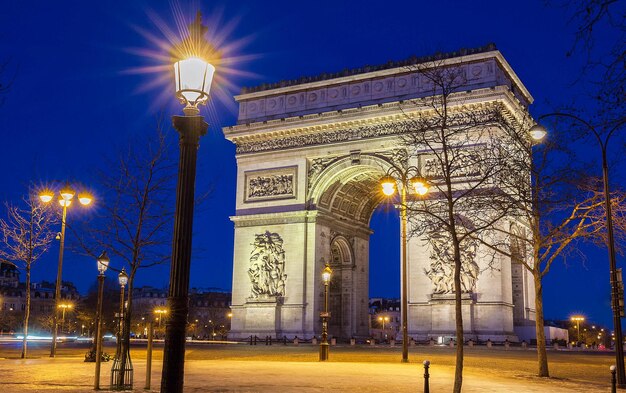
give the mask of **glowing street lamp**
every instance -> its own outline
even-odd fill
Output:
[[[55,300],[58,310],[61,296],[62,274],[62,268],[64,251],[67,208],[70,206],[75,193],[73,189],[66,185],[59,191],[59,203],[62,207],[62,216],[61,231],[57,238],[60,242],[57,276],[55,288]],[[55,357],[58,332],[58,314],[55,309],[53,316],[53,334],[50,353],[50,357]],[[54,197],[54,192],[50,190],[42,190],[39,195],[40,200],[44,203],[50,203]],[[81,193],[78,198],[80,203],[85,206],[90,204],[92,201],[92,197],[86,193]]]
[[[585,320],[586,319],[582,316],[578,315],[574,316],[572,316],[571,319],[572,322],[576,322],[577,332],[577,341],[580,342],[580,322],[584,322]]]
[[[189,35],[180,43],[172,48],[173,69],[175,78],[175,95],[185,106],[183,110],[185,116],[172,116],[173,126],[180,133],[179,143],[180,151],[172,257],[168,298],[168,302],[171,312],[166,328],[161,386],[161,391],[171,393],[182,393],[184,380],[184,360],[188,311],[188,299],[191,252],[197,153],[200,137],[206,133],[208,125],[200,114],[198,106],[207,102],[215,69],[214,63],[218,58],[215,48],[203,38],[208,28],[202,25],[199,11],[194,21],[189,27]]]
[[[164,309],[158,308],[154,310],[154,313],[158,315],[157,319],[158,321],[158,326],[160,329],[161,325],[161,321],[167,313],[167,309]]]
[[[378,316],[378,320],[381,324],[382,322],[382,327],[383,333],[385,330],[385,323],[390,321],[388,320],[390,320],[388,316],[382,317],[383,316],[379,317]]]
[[[330,316],[328,309],[329,303],[328,299],[329,295],[329,285],[331,280],[332,274],[332,270],[327,262],[322,273],[322,280],[324,284],[324,311],[320,313],[322,320],[322,333],[319,352],[319,361],[326,361],[329,356],[329,344],[327,339],[328,337],[328,320]]]
[[[62,328],[61,330],[63,333],[63,327],[65,324],[65,316],[66,310],[74,308],[73,307],[73,305],[69,303],[62,303],[58,305],[58,308],[62,310],[62,320],[61,324]]]
[[[401,247],[401,309],[402,331],[403,342],[402,347],[402,362],[408,362],[408,302],[407,249],[407,191],[413,190],[417,195],[423,196],[429,192],[429,184],[427,180],[420,176],[409,177],[409,173],[413,171],[419,173],[418,169],[414,167],[410,167],[404,170],[395,166],[391,166],[391,171],[395,172],[398,177],[401,184],[400,191]],[[383,194],[388,197],[393,195],[396,190],[396,179],[387,173],[380,181]]]

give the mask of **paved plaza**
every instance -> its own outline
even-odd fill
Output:
[[[331,361],[324,363],[317,362],[317,348],[310,345],[291,346],[201,345],[188,345],[186,368],[185,392],[360,392],[423,392],[423,358],[432,361],[430,385],[432,392],[451,392],[454,372],[454,353],[452,349],[439,347],[411,347],[409,364],[400,363],[400,348],[378,347],[332,347]],[[534,377],[535,351],[476,348],[468,349],[466,357],[463,392],[610,392],[610,376],[608,369],[614,359],[611,353],[550,351],[552,379],[547,380]],[[61,348],[57,358],[48,358],[44,348],[34,348],[31,359],[21,360],[14,349],[0,346],[0,382],[3,392],[93,392],[94,364],[81,361],[84,348]],[[132,351],[136,392],[144,392],[146,363],[144,346],[135,346]],[[162,346],[157,346],[154,355],[151,393],[159,390],[162,352]],[[111,362],[103,363],[101,387],[108,390]]]

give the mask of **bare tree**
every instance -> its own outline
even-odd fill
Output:
[[[517,153],[506,141],[506,134],[498,125],[503,109],[502,105],[495,102],[476,107],[464,106],[467,95],[462,87],[468,85],[463,67],[445,66],[442,61],[430,64],[417,66],[417,71],[429,82],[430,96],[412,101],[415,111],[405,113],[411,124],[402,136],[403,142],[409,152],[413,152],[422,174],[430,183],[431,189],[427,197],[409,202],[407,207],[411,227],[410,236],[427,239],[435,258],[436,262],[427,273],[439,293],[454,294],[455,302],[456,346],[456,360],[454,392],[460,392],[462,387],[464,330],[462,308],[463,300],[471,296],[481,269],[490,269],[494,258],[481,268],[475,261],[476,243],[475,239],[507,218],[514,207],[511,197],[498,184],[498,179],[506,176],[509,169],[504,163]]]
[[[49,248],[54,238],[56,233],[51,230],[51,225],[55,223],[58,217],[44,204],[40,203],[32,197],[24,198],[25,208],[23,208],[6,202],[7,219],[0,219],[0,234],[4,243],[0,251],[0,257],[4,258],[25,270],[26,276],[25,290],[26,294],[26,305],[23,322],[24,337],[23,339],[21,357],[27,357],[27,339],[30,315],[31,301],[30,283],[32,266]]]
[[[87,230],[87,237],[81,240],[81,247],[90,255],[95,256],[104,249],[110,253],[112,262],[110,268],[115,271],[120,271],[123,264],[128,270],[128,298],[124,317],[123,338],[126,349],[129,346],[133,288],[138,271],[168,261],[170,254],[171,231],[173,215],[173,202],[176,167],[169,154],[169,147],[159,119],[156,132],[143,140],[133,141],[130,146],[119,158],[117,165],[113,164],[102,174],[102,187],[106,190],[103,196],[101,213],[97,219],[101,223]],[[123,370],[127,361],[126,353],[122,353],[121,366]]]

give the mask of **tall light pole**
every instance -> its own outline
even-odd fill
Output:
[[[428,182],[421,176],[409,177],[414,167],[410,167],[405,170],[392,166],[390,171],[399,177],[401,183],[400,192],[401,250],[401,325],[403,339],[402,348],[402,362],[408,362],[408,302],[407,249],[407,189],[412,188],[417,195],[424,196],[428,191]],[[380,182],[384,195],[389,196],[393,195],[396,190],[396,179],[389,173],[381,179]],[[419,173],[416,167],[414,170]]]
[[[182,393],[184,381],[184,360],[188,311],[190,262],[192,249],[194,200],[197,155],[200,137],[206,133],[208,126],[201,115],[197,105],[205,104],[208,99],[215,67],[208,62],[216,59],[216,50],[204,39],[207,29],[201,22],[201,15],[198,11],[195,21],[189,26],[189,35],[178,45],[172,51],[177,98],[184,104],[184,116],[172,116],[173,126],[179,133],[180,156],[179,161],[172,253],[168,299],[170,314],[166,326],[161,389],[162,393]]]
[[[162,327],[161,326],[161,321],[167,313],[167,309],[162,309],[158,308],[154,310],[154,313],[159,316],[157,317],[158,323],[158,328]]]
[[[580,322],[584,322],[585,320],[585,318],[581,316],[573,316],[572,318],[571,316],[571,321],[576,322],[577,332],[577,342],[580,342]]]
[[[615,336],[615,344],[617,383],[619,388],[626,388],[626,374],[624,358],[624,351],[623,347],[624,343],[622,330],[621,319],[624,315],[623,302],[623,285],[618,278],[618,272],[616,267],[615,246],[609,180],[607,157],[607,146],[613,133],[622,127],[626,124],[626,120],[622,120],[611,125],[602,132],[598,131],[595,127],[588,122],[575,115],[564,113],[549,113],[539,117],[538,121],[550,117],[562,117],[571,119],[582,125],[595,136],[601,150],[603,177],[603,192],[604,192],[608,249],[610,269],[610,276],[612,307]],[[545,127],[539,124],[536,127],[545,131]]]
[[[110,260],[105,250],[97,259],[97,267],[99,272],[98,277],[98,299],[96,313],[96,331],[94,340],[95,348],[95,361],[96,365],[95,368],[94,389],[99,391],[100,385],[100,373],[102,346],[102,313],[103,293],[105,273],[108,267]]]
[[[66,224],[67,208],[71,205],[75,192],[69,186],[65,186],[59,193],[60,197],[59,202],[62,207],[62,216],[61,231],[59,235],[60,244],[55,292],[55,300],[56,306],[53,315],[53,334],[50,353],[50,357],[55,357],[56,353],[56,349],[58,332],[58,310],[61,298],[62,274],[62,269],[64,250]],[[45,190],[39,195],[41,202],[48,203],[53,199],[54,195],[53,191]],[[92,198],[89,194],[83,193],[78,196],[80,204],[85,206],[90,204],[92,202]]]
[[[324,311],[320,313],[322,320],[322,333],[319,351],[319,361],[324,361],[328,360],[329,356],[328,329],[328,320],[330,316],[329,309],[329,286],[331,279],[332,274],[332,270],[327,262],[322,273],[322,280],[324,284]]]

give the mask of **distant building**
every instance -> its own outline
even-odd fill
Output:
[[[376,340],[385,341],[398,338],[401,324],[400,303],[399,299],[377,298],[370,298],[369,303],[370,325],[370,336],[376,339]]]
[[[22,321],[26,307],[26,284],[19,282],[20,271],[14,266],[7,263],[0,263],[0,310],[3,312],[0,329],[5,330],[21,330]],[[55,284],[47,281],[31,283],[30,290],[31,298],[30,317],[31,325],[36,328],[47,329],[46,324],[42,320],[51,315],[56,306],[55,295]],[[66,300],[74,304],[78,303],[80,296],[74,284],[70,282],[64,281],[61,287],[61,299]]]

